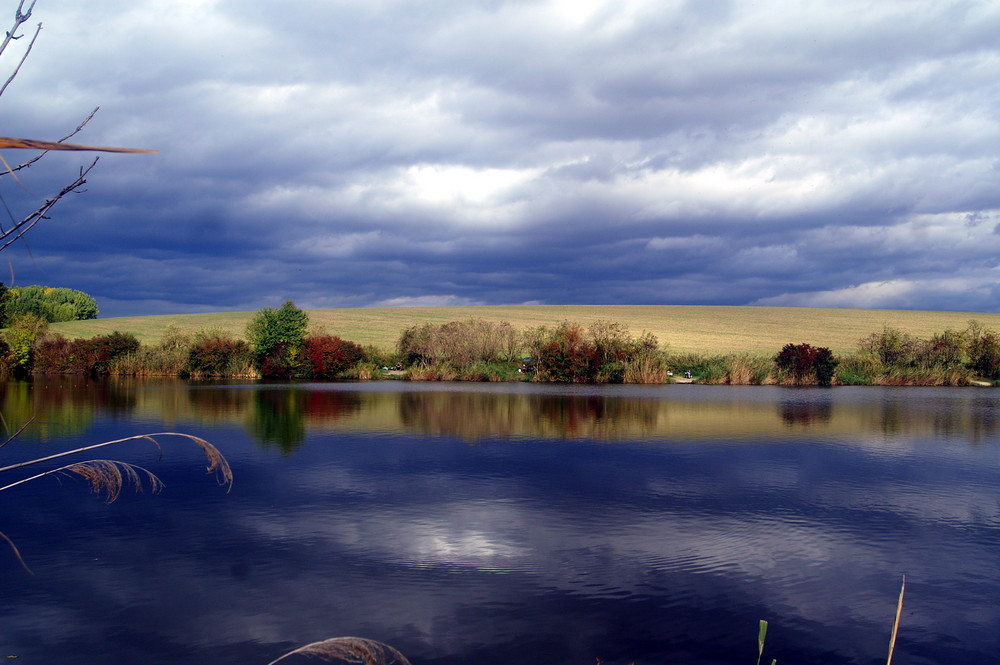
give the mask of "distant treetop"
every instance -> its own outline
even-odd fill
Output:
[[[38,285],[22,287],[7,287],[0,283],[0,324],[6,326],[7,322],[21,314],[35,314],[53,323],[97,318],[99,311],[95,298],[83,292],[68,288],[56,288]]]

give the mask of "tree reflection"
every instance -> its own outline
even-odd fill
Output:
[[[276,447],[284,454],[291,454],[304,443],[306,434],[304,402],[306,401],[302,390],[259,390],[254,393],[253,409],[248,412],[247,425],[250,434],[266,448]]]
[[[781,419],[786,425],[807,427],[815,424],[830,423],[833,412],[832,404],[828,401],[824,400],[819,402],[801,401],[786,401],[781,403],[779,411]]]
[[[470,442],[514,438],[620,440],[703,440],[734,436],[744,440],[771,439],[777,428],[795,427],[825,438],[870,441],[871,437],[958,436],[975,441],[989,440],[1000,427],[991,391],[972,389],[924,389],[921,393],[874,387],[867,393],[828,391],[816,396],[778,388],[759,388],[750,400],[746,391],[685,392],[671,387],[639,396],[574,390],[503,390],[469,387],[394,386],[392,390],[334,384],[283,385],[271,384],[212,385],[134,380],[103,380],[77,376],[50,376],[23,382],[0,382],[0,406],[9,430],[35,418],[24,436],[27,441],[85,434],[101,414],[119,415],[136,412],[186,427],[199,423],[242,425],[260,445],[289,453],[304,445],[310,431],[418,432],[425,435],[454,437]]]

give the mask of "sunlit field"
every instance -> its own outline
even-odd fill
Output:
[[[648,330],[672,352],[719,353],[742,352],[772,354],[788,342],[830,347],[835,353],[852,352],[860,338],[889,325],[923,338],[946,329],[963,329],[972,318],[989,328],[1000,329],[1000,314],[895,310],[699,306],[568,305],[564,306],[507,306],[327,309],[308,311],[313,328],[365,345],[374,345],[387,350],[394,348],[401,331],[412,325],[476,318],[507,321],[519,329],[554,324],[568,320],[585,326],[600,319],[626,324],[635,335]],[[252,312],[224,312],[218,313],[112,318],[54,324],[51,329],[69,338],[90,337],[116,331],[131,332],[144,343],[156,342],[172,324],[182,331],[192,332],[215,327],[241,337]]]

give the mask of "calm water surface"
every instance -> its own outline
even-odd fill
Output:
[[[770,621],[764,660],[799,664],[884,663],[901,577],[908,585],[894,663],[998,663],[1000,641],[1000,393],[987,389],[801,389],[687,386],[603,387],[389,383],[195,386],[177,383],[109,383],[62,378],[0,387],[1,410],[9,427],[36,418],[24,435],[0,451],[2,464],[71,447],[147,432],[182,431],[205,437],[225,452],[237,477],[229,495],[204,474],[204,459],[189,442],[162,439],[163,453],[142,442],[101,453],[148,467],[168,485],[160,495],[127,493],[111,506],[90,495],[83,480],[47,478],[0,494],[0,529],[15,541],[35,575],[26,574],[9,551],[0,548],[0,655],[19,663],[266,663],[295,646],[333,636],[358,635],[388,642],[420,664],[703,664],[755,662],[758,619]]]

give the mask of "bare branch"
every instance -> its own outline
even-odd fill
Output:
[[[32,0],[31,6],[28,9],[27,13],[22,12],[24,0],[21,0],[15,12],[14,24],[9,31],[6,32],[6,36],[0,45],[0,55],[12,40],[21,38],[15,35],[18,28],[30,18],[36,0]]]
[[[4,245],[0,245],[0,252],[15,242],[36,224],[43,219],[52,207],[66,195],[77,190],[85,184],[87,175],[97,163],[99,158],[95,158],[87,168],[81,168],[79,176],[74,181],[67,185],[56,195],[46,200],[44,204],[32,213],[15,224],[11,229],[0,231],[0,241],[4,241]]]
[[[0,97],[5,92],[7,88],[15,78],[30,53],[39,35],[43,25],[39,23],[33,36],[28,46],[17,65],[6,81],[0,89]]]

